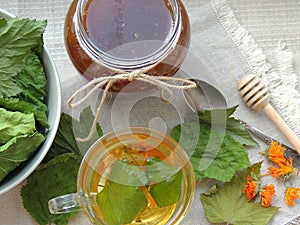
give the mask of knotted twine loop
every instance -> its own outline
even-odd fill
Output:
[[[107,97],[108,92],[112,85],[119,81],[125,80],[134,81],[142,81],[156,86],[160,88],[161,90],[160,96],[162,100],[168,102],[172,102],[174,98],[174,95],[171,89],[172,88],[184,90],[191,89],[196,87],[196,83],[193,81],[181,78],[170,77],[164,76],[155,76],[149,75],[145,73],[145,68],[140,70],[136,70],[129,72],[122,72],[113,76],[106,76],[97,78],[84,85],[71,96],[68,101],[68,106],[72,108],[76,107],[80,105],[84,102],[96,91],[104,87],[105,86],[100,103],[99,104],[93,123],[88,136],[85,138],[76,138],[76,141],[81,142],[86,142],[90,140],[94,135],[96,131],[97,122],[100,117],[102,108]],[[88,89],[93,86],[94,86],[84,97],[73,103],[76,96],[82,92]],[[171,84],[166,81],[179,82],[183,84]]]

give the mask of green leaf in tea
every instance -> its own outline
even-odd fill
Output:
[[[57,225],[68,225],[68,220],[74,213],[55,215],[50,214],[48,207],[48,201],[54,197],[70,193],[75,193],[76,191],[77,174],[79,167],[80,162],[80,158],[74,154],[64,154],[54,158],[42,167],[34,172],[30,175],[26,184],[22,187],[21,192],[24,207],[35,220],[38,224],[43,225],[51,224],[53,223]]]
[[[180,172],[179,170],[176,174],[169,178],[165,180],[155,184],[150,190],[150,193],[157,204],[158,207],[162,207],[169,206],[178,202],[180,197],[182,185],[182,179],[183,179],[181,170]]]
[[[137,166],[128,164],[128,162],[119,160],[118,160],[113,163],[113,165],[109,175],[109,180],[114,182],[119,183],[126,185],[139,186],[148,185],[150,181],[149,180],[145,172],[146,171],[139,166]]]
[[[154,206],[161,207],[170,206],[177,203],[181,194],[182,182],[182,172],[164,161],[158,159],[148,160],[149,160],[145,165],[141,166],[131,165],[126,162],[117,160],[112,165],[108,179],[103,190],[97,194],[97,201],[105,220],[109,224],[126,224],[132,222],[137,216],[140,211],[149,203]],[[148,193],[144,193],[146,189]]]
[[[20,112],[14,112],[8,111],[0,107],[0,144],[4,144],[11,139],[17,136],[19,136],[25,134],[30,134],[34,133],[36,129],[35,126],[35,122],[34,115],[32,114],[24,114]]]
[[[131,222],[138,214],[147,203],[147,200],[141,188],[139,187],[131,186],[113,182],[108,182],[100,193],[97,194],[97,203],[101,209],[103,215],[104,221],[108,224],[112,225],[127,224]]]
[[[145,165],[141,166],[134,165],[128,164],[128,162],[119,160],[115,161],[112,167],[109,178],[113,181],[124,184],[129,184],[135,186],[146,186],[150,185],[154,183],[159,183],[166,180],[166,179],[174,176],[178,173],[178,169],[163,161],[158,159],[154,159],[149,157]],[[170,189],[175,187],[171,185],[171,181],[169,185]],[[168,187],[165,192],[168,193]],[[172,180],[174,179],[169,179]]]
[[[30,156],[39,146],[45,139],[45,137],[41,134],[37,132],[33,133],[35,134],[26,134],[15,137],[11,139],[7,142],[4,145],[0,146],[0,181],[10,172],[17,167],[23,162],[27,160]]]
[[[96,199],[97,203],[100,208],[105,222],[111,225],[127,224],[133,221],[138,214],[147,204],[147,199],[141,187],[141,184],[148,183],[144,170],[142,170],[140,166],[132,166],[127,163],[118,160],[113,163],[110,173],[103,189],[97,195]]]
[[[201,201],[204,207],[205,213],[208,219],[212,223],[225,223],[235,225],[253,224],[254,225],[266,225],[277,211],[279,211],[277,207],[270,206],[266,208],[261,206],[260,203],[249,202],[246,196],[243,192],[243,190],[247,175],[249,175],[253,167],[255,170],[256,174],[259,174],[261,163],[258,163],[254,165],[249,167],[240,173],[239,173],[228,183],[223,187],[213,186],[211,190],[210,190],[205,193],[201,194]]]

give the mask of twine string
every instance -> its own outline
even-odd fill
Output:
[[[151,84],[160,88],[161,89],[160,96],[163,101],[168,102],[172,102],[174,98],[174,95],[171,88],[184,90],[191,89],[196,87],[196,83],[192,81],[187,79],[171,77],[163,76],[153,76],[146,74],[145,68],[140,70],[135,70],[127,73],[123,72],[113,76],[108,76],[97,78],[91,81],[83,86],[75,92],[73,94],[68,101],[68,106],[72,108],[79,106],[98,90],[105,87],[99,104],[96,113],[92,126],[88,135],[86,138],[81,138],[77,137],[75,141],[81,142],[85,142],[89,141],[93,137],[96,130],[97,123],[101,115],[101,112],[109,91],[113,84],[119,81],[125,80],[134,81],[142,81]],[[74,103],[74,99],[81,93],[94,86],[84,97],[75,102]],[[183,84],[173,84],[168,82],[170,81],[179,83]]]

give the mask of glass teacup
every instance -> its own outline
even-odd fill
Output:
[[[111,132],[98,139],[90,148],[82,160],[77,179],[77,193],[69,194],[51,199],[49,203],[50,212],[54,214],[71,212],[80,209],[84,211],[93,224],[98,224],[116,225],[121,224],[146,224],[150,225],[169,224],[179,224],[186,215],[191,205],[194,196],[195,184],[194,171],[187,155],[177,142],[167,135],[149,128],[135,127],[137,128],[125,128]]]

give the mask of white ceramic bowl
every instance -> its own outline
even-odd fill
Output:
[[[42,55],[42,59],[47,79],[47,90],[46,103],[48,107],[48,122],[50,126],[47,136],[45,141],[40,147],[32,156],[32,157],[18,167],[4,178],[0,184],[0,195],[7,192],[19,184],[27,178],[38,166],[44,158],[51,146],[57,131],[59,123],[61,112],[61,91],[59,77],[54,63],[46,47],[45,47]],[[0,9],[0,18],[11,18],[15,16],[4,10]]]

